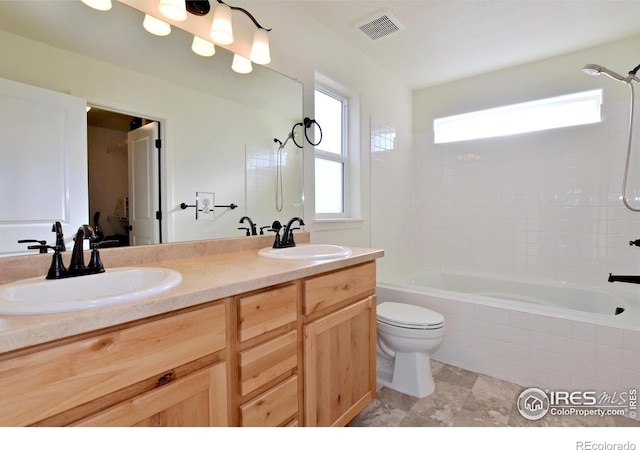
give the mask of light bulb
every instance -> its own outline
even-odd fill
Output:
[[[111,10],[112,6],[111,0],[82,0],[82,2],[91,7],[98,10],[103,11]]]
[[[211,39],[217,44],[226,45],[233,43],[232,16],[231,8],[227,5],[221,3],[216,6],[214,13],[210,34]]]
[[[143,21],[143,27],[150,33],[159,36],[165,36],[171,33],[171,28],[169,24],[145,13],[145,17]]]
[[[201,56],[209,57],[215,54],[215,48],[214,44],[206,40],[201,38],[198,36],[194,36],[192,47],[193,52]]]
[[[237,54],[234,54],[232,65],[232,70],[238,73],[242,74],[246,74],[252,72],[252,64],[250,60],[241,56]]]
[[[187,16],[186,5],[184,0],[161,0],[159,6],[159,11],[166,17],[173,20],[178,21],[182,21],[186,20]]]
[[[250,57],[251,61],[258,64],[268,64],[271,62],[269,46],[269,39],[268,34],[266,30],[262,28],[258,28],[254,34],[254,38],[251,50]]]

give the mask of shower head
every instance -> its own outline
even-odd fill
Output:
[[[627,80],[621,75],[615,72],[609,70],[602,66],[594,64],[587,64],[582,68],[583,73],[593,76],[599,76],[600,74],[604,74],[618,81],[627,82]]]

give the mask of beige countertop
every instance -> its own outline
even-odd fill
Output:
[[[178,270],[183,278],[180,284],[164,293],[127,303],[83,311],[48,314],[16,316],[0,315],[0,354],[11,351],[165,313],[254,290],[351,266],[373,260],[384,255],[382,250],[349,247],[354,251],[351,256],[339,259],[314,261],[282,260],[263,257],[257,254],[265,240],[257,240],[251,245],[246,245],[242,239],[243,245],[225,245],[240,250],[176,259],[165,259],[153,258],[154,262],[134,265],[162,267]],[[114,266],[125,266],[128,264],[114,264]],[[107,270],[109,266],[103,256]],[[174,244],[176,249],[182,244]]]

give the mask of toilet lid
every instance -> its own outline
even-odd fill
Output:
[[[425,326],[434,327],[440,327],[444,322],[444,317],[440,314],[425,308],[413,305],[393,302],[385,302],[377,305],[377,318],[381,321],[392,325],[396,324],[400,326],[407,327],[424,328]]]

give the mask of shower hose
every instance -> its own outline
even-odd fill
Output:
[[[640,212],[640,208],[635,208],[631,206],[627,198],[626,191],[628,180],[628,176],[630,161],[632,141],[633,120],[634,116],[634,89],[633,84],[629,81],[628,85],[630,89],[630,102],[629,125],[628,140],[626,160],[624,173],[622,187],[622,200],[625,206],[630,210],[634,212]]]

